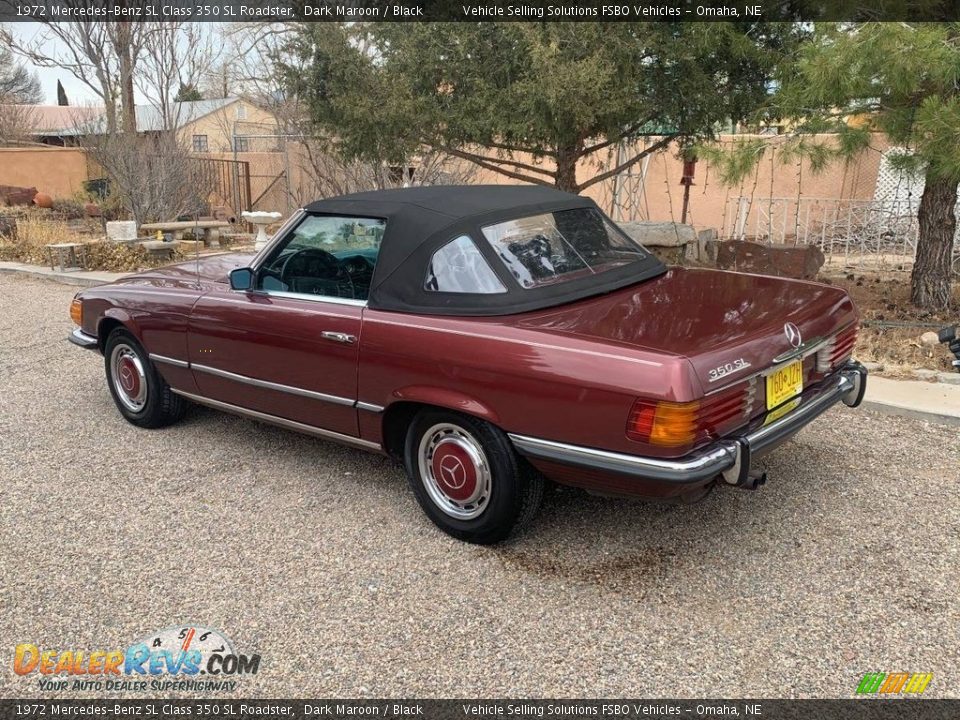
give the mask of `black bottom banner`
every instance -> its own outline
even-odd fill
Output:
[[[960,718],[960,700],[882,699],[815,700],[440,700],[169,700],[152,699],[132,700],[12,700],[0,700],[0,718],[153,718],[157,720],[172,718],[385,718],[392,720],[403,718],[454,719],[458,720],[555,718],[676,719],[748,718],[814,720],[916,720]]]

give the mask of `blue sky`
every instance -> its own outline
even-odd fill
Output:
[[[25,65],[37,74],[44,96],[44,104],[57,104],[57,80],[59,79],[64,87],[71,105],[99,104],[99,98],[84,84],[67,71],[59,68],[47,68],[35,66],[18,56],[17,61]],[[25,23],[11,23],[8,27],[14,36],[22,40],[29,41],[42,31],[42,27],[39,23],[27,22]],[[46,47],[54,53],[62,48],[58,42],[51,42]]]

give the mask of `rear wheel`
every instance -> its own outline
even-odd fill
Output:
[[[415,416],[408,430],[405,447],[405,463],[412,489],[424,511],[438,527],[458,539],[479,544],[492,544],[505,539],[532,519],[542,500],[544,480],[516,454],[509,440],[503,432],[491,424],[475,418],[448,411],[430,409]]]
[[[150,361],[146,352],[130,332],[122,328],[116,328],[108,337],[104,351],[105,367],[107,383],[114,401],[123,417],[133,424],[145,428],[159,428],[173,423],[181,418],[186,408],[186,401],[174,393]]]

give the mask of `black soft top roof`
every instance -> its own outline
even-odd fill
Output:
[[[368,306],[375,309],[450,315],[503,315],[541,308],[611,290],[665,271],[664,266],[651,255],[644,261],[627,265],[629,282],[624,282],[623,268],[581,281],[573,281],[531,290],[520,288],[479,231],[483,226],[506,220],[574,208],[598,208],[591,199],[540,186],[477,185],[473,186],[434,186],[362,192],[317,201],[307,206],[306,211],[313,214],[336,214],[385,219],[386,226],[369,293]],[[424,289],[427,268],[434,251],[464,233],[472,237],[509,292],[498,294],[482,294],[429,292]]]

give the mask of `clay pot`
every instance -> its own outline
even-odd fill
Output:
[[[50,209],[53,205],[53,200],[51,196],[45,193],[39,192],[33,197],[33,203],[40,208]]]
[[[86,215],[92,218],[96,217],[100,217],[102,213],[100,206],[93,202],[89,202],[84,204],[84,210]]]

